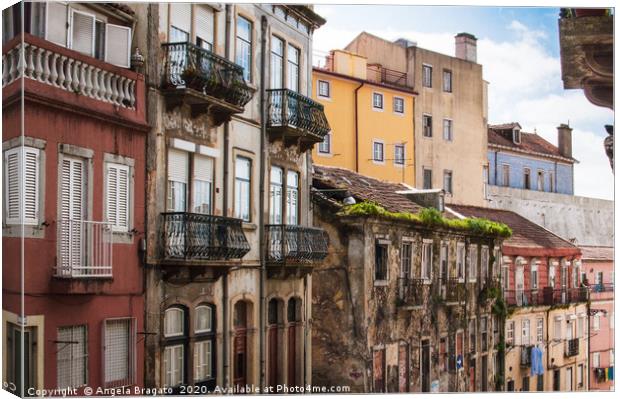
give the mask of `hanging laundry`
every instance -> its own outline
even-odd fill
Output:
[[[614,367],[612,366],[607,369],[607,380],[612,381],[614,380]]]

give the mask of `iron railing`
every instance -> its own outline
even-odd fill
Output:
[[[425,284],[426,280],[422,279],[406,277],[398,277],[398,297],[402,305],[415,306],[422,306],[430,296],[430,284]]]
[[[319,142],[323,141],[324,137],[330,130],[329,124],[325,115],[323,105],[309,98],[289,89],[272,89],[267,90],[268,96],[268,116],[267,127],[271,129],[276,128],[292,128],[299,131],[299,135],[304,136],[315,142]]]
[[[441,291],[441,295],[443,299],[447,302],[460,302],[465,301],[465,283],[463,279],[455,278],[438,278]]]
[[[579,353],[579,338],[574,338],[566,341],[565,348],[565,355],[566,357],[570,357],[577,356]]]
[[[294,225],[289,225],[280,224],[276,225],[266,225],[266,241],[267,245],[266,252],[268,262],[311,262],[323,260],[327,255],[329,240],[327,233],[323,229]]]
[[[191,88],[217,98],[238,107],[244,107],[252,98],[254,90],[248,86],[243,76],[243,68],[236,64],[210,51],[188,42],[179,42],[175,43],[163,43],[162,47],[164,55],[163,76],[163,88]]]
[[[591,292],[592,293],[614,292],[614,284],[612,283],[603,284],[605,283],[599,283],[597,284],[592,285],[589,287]]]
[[[523,346],[521,347],[520,356],[520,366],[523,367],[530,367],[531,365],[531,355],[533,346],[531,345],[527,345],[529,346]]]
[[[385,68],[380,65],[375,64],[367,65],[367,80],[378,83],[395,86],[406,88],[411,88],[411,85],[407,81],[407,73]]]
[[[111,278],[113,261],[112,252],[112,231],[110,223],[71,219],[61,219],[57,221],[59,227],[58,236],[59,254],[55,273],[57,277],[76,278]]]
[[[504,290],[504,295],[507,305],[519,307],[536,306],[548,306],[573,303],[587,302],[589,295],[589,290],[587,287],[556,289],[549,287],[543,287],[536,290]]]
[[[241,258],[251,249],[242,229],[242,220],[212,215],[181,212],[162,213],[164,225],[164,259],[171,260],[224,260]]]

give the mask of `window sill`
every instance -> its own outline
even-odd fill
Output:
[[[40,225],[23,225],[23,232],[21,224],[9,225],[4,224],[3,227],[2,233],[4,237],[17,237],[41,239],[44,238],[45,234],[44,227]]]
[[[252,230],[252,231],[257,229],[257,225],[253,223],[249,222],[242,222],[242,228],[245,230]]]
[[[133,242],[133,238],[134,234],[130,232],[120,231],[112,231],[113,243],[114,244],[132,244]]]
[[[384,108],[382,108],[374,107],[373,105],[372,109],[373,111],[378,112],[384,112]]]
[[[379,286],[383,287],[388,286],[388,281],[386,280],[375,280],[374,282],[374,286]]]

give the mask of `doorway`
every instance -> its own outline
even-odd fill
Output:
[[[422,392],[430,392],[430,340],[422,340],[421,367],[420,373],[421,377],[421,387]]]
[[[234,329],[233,352],[234,356],[233,363],[234,377],[233,381],[235,385],[245,386],[247,382],[248,356],[248,339],[247,335],[248,327],[249,307],[246,301],[240,301],[235,304],[234,311]]]

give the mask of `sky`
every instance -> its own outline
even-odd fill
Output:
[[[400,5],[315,5],[315,12],[326,18],[327,23],[315,32],[313,45],[315,57],[325,55],[330,49],[343,48],[362,30],[390,40],[403,37],[416,42],[419,47],[454,56],[454,35],[460,32],[473,33],[478,39],[478,63],[483,64],[483,78],[489,82],[489,123],[519,122],[525,132],[535,132],[557,146],[557,125],[567,122],[573,129],[573,155],[579,162],[575,167],[575,195],[609,199],[613,199],[613,175],[602,142],[606,134],[604,125],[614,123],[614,111],[590,104],[581,90],[564,90],[561,78],[558,26],[559,9],[544,7],[427,6]]]

